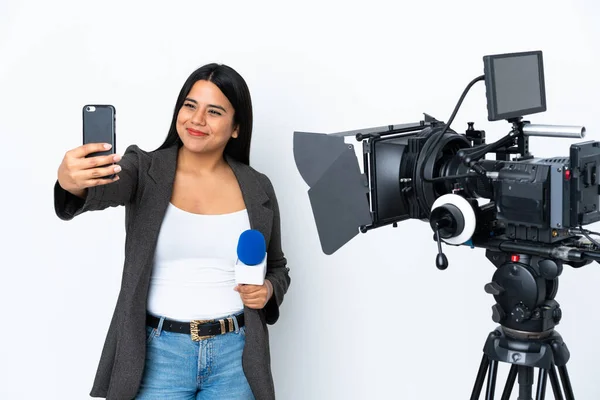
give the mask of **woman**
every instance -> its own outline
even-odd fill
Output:
[[[274,399],[274,389],[270,367],[267,325],[277,322],[281,303],[290,283],[286,261],[281,248],[279,209],[270,179],[248,166],[252,127],[252,106],[247,84],[237,72],[225,65],[208,64],[192,73],[180,91],[170,129],[163,145],[150,153],[131,145],[123,155],[84,157],[107,147],[102,143],[84,145],[67,152],[59,168],[55,191],[55,210],[60,219],[69,220],[84,212],[122,205],[126,207],[126,236],[124,269],[120,293],[101,356],[91,396],[112,399]],[[256,229],[264,235],[267,245],[267,272],[264,285],[235,285],[234,268],[238,236],[247,229]],[[113,179],[102,178],[116,173]]]

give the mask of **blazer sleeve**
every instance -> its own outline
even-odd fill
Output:
[[[267,269],[266,278],[272,283],[273,289],[273,295],[264,308],[266,316],[266,323],[273,324],[279,319],[279,308],[283,301],[285,295],[291,282],[287,265],[287,261],[282,250],[280,215],[278,204],[274,189],[269,179],[264,175],[262,175],[266,191],[270,199],[271,205],[273,212],[273,222],[271,236],[267,252]]]
[[[87,193],[85,198],[80,198],[63,189],[56,180],[54,187],[54,202],[55,212],[58,217],[63,220],[70,220],[83,212],[90,211],[102,210],[108,207],[114,207],[131,202],[134,197],[137,190],[138,182],[139,159],[140,153],[138,146],[129,146],[119,163],[122,169],[118,174],[120,179],[107,185],[102,185],[88,188]]]

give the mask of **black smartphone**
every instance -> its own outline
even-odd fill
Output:
[[[86,158],[95,156],[116,154],[116,111],[114,105],[106,105],[90,104],[84,106],[82,110],[83,114],[82,118],[83,122],[83,144],[92,143],[108,143],[112,145],[111,149],[105,151],[92,153],[86,156]],[[104,178],[114,178],[113,174]]]

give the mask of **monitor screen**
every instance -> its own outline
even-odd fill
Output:
[[[488,114],[489,121],[514,118],[535,113],[546,111],[546,105],[543,66],[542,51],[493,55],[484,57],[484,65]]]

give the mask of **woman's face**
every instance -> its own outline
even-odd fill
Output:
[[[222,153],[230,138],[238,138],[238,127],[234,125],[233,119],[235,111],[227,98],[214,83],[201,79],[194,84],[178,113],[176,125],[176,130],[186,149],[192,152],[208,154]]]

